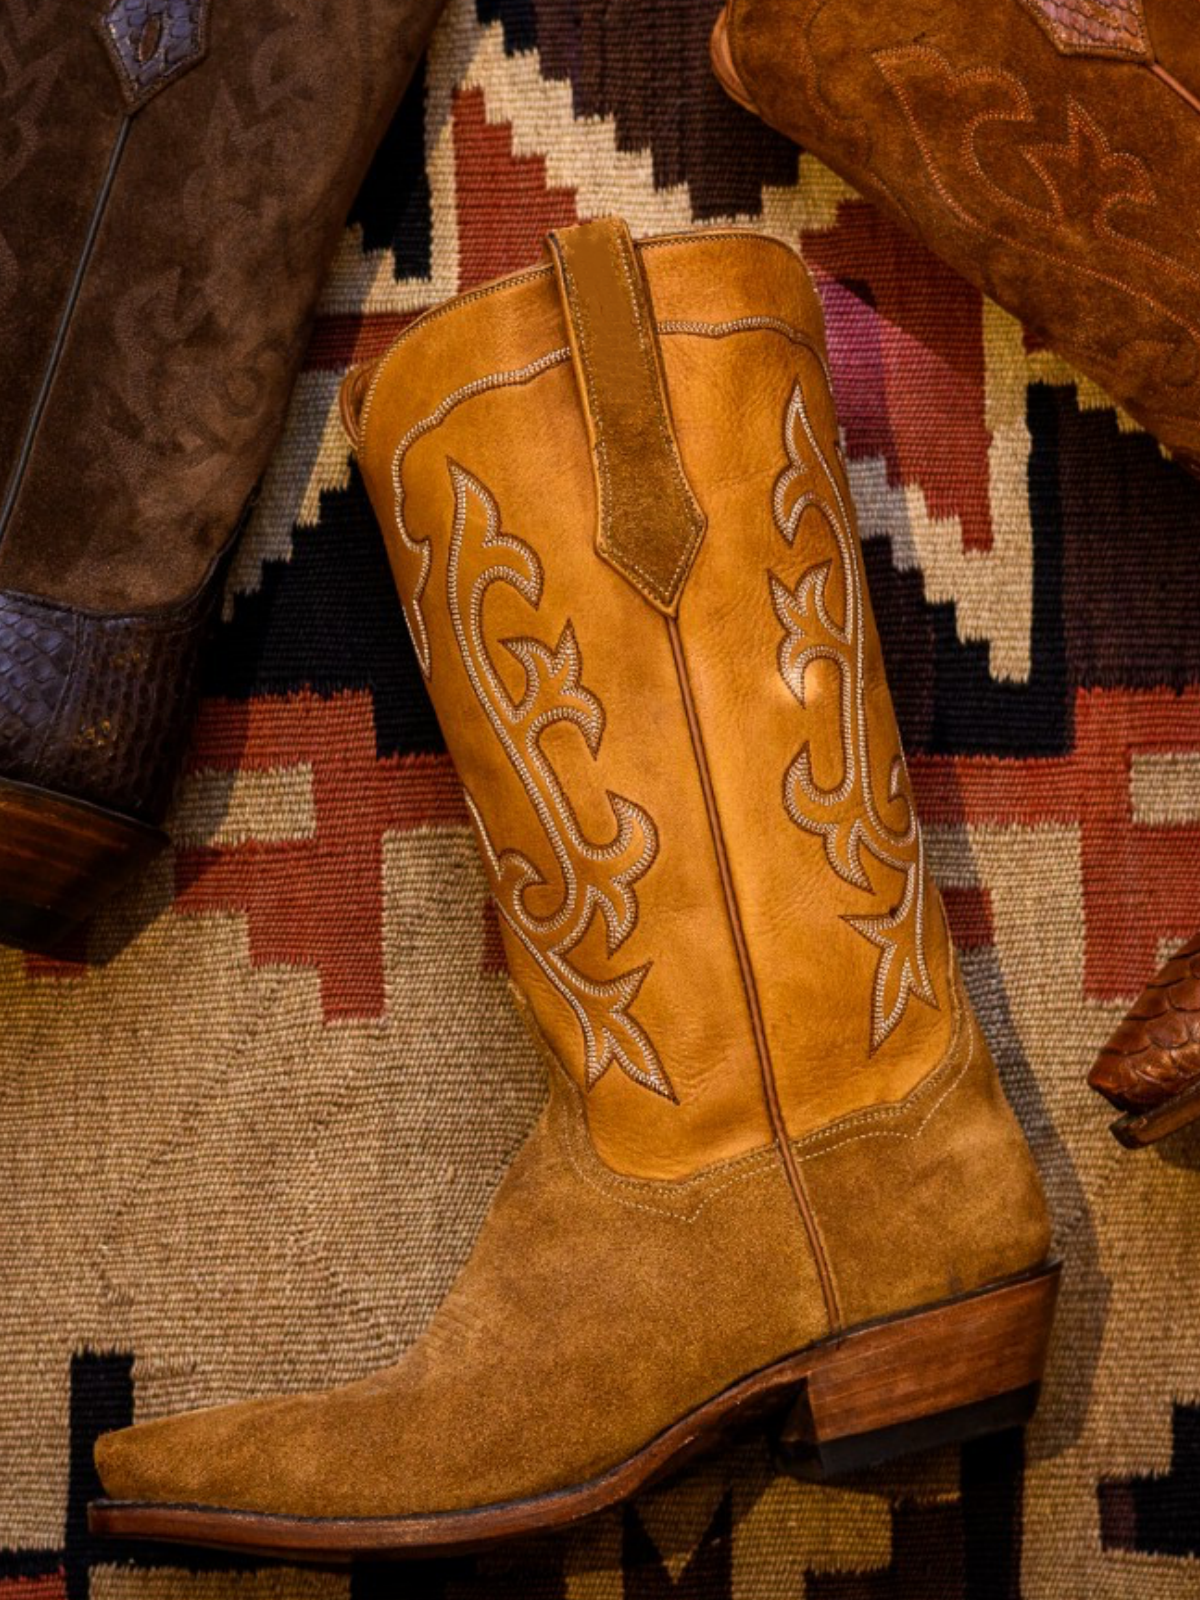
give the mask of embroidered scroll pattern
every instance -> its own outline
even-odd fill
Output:
[[[1100,333],[1075,333],[1076,350],[1118,397],[1155,391],[1158,419],[1194,426],[1194,393],[1200,377],[1200,325],[1190,310],[1200,292],[1200,275],[1189,262],[1147,243],[1166,207],[1148,165],[1134,153],[1114,148],[1103,128],[1074,96],[1065,100],[1065,122],[1056,136],[1044,137],[1047,116],[1015,73],[1000,69],[957,70],[943,54],[930,46],[916,45],[876,52],[874,60],[907,122],[930,184],[954,221],[990,251],[1018,248],[1025,271],[1031,258],[1090,288],[1094,306],[1092,324]],[[1019,191],[1003,186],[981,154],[982,142],[1002,136],[1007,149],[1016,145],[1026,180]],[[934,139],[929,127],[959,127],[957,139]],[[1161,401],[1174,392],[1184,409],[1173,414]],[[1075,353],[1061,337],[1058,348],[1070,359]]]
[[[552,888],[538,868],[518,850],[496,848],[478,805],[468,792],[467,802],[481,838],[499,914],[576,1017],[583,1036],[586,1084],[589,1089],[614,1065],[639,1084],[667,1098],[675,1098],[652,1043],[630,1011],[651,966],[647,963],[610,979],[594,980],[577,967],[572,956],[598,916],[603,920],[608,957],[613,957],[637,924],[638,904],[634,886],[654,862],[658,847],[657,831],[650,815],[632,801],[608,791],[616,831],[608,843],[596,844],[583,833],[568,796],[541,745],[544,734],[557,724],[574,723],[594,758],[599,754],[605,719],[601,702],[583,685],[581,653],[569,620],[552,648],[532,636],[500,641],[525,675],[523,694],[514,700],[497,669],[485,633],[484,603],[492,585],[506,584],[537,610],[544,581],[538,556],[528,545],[502,531],[497,503],[484,485],[456,463],[450,463],[455,509],[447,576],[448,604],[456,638],[473,690],[531,802],[556,861],[562,886],[558,904],[544,913],[531,909],[531,895]]]
[[[792,588],[772,572],[769,579],[773,606],[784,633],[778,649],[779,672],[800,706],[806,708],[806,674],[815,661],[831,662],[838,672],[837,712],[842,745],[840,781],[830,789],[817,782],[807,741],[784,774],[783,804],[795,825],[822,838],[828,864],[843,882],[874,895],[869,857],[902,875],[905,885],[898,905],[886,913],[845,917],[851,927],[879,949],[871,1006],[871,1049],[873,1053],[899,1024],[911,995],[936,1009],[939,1004],[926,966],[925,927],[927,893],[924,850],[906,765],[896,737],[886,798],[881,809],[874,787],[870,740],[884,731],[869,721],[865,675],[866,624],[862,575],[848,505],[834,470],[811,424],[800,384],[792,390],[784,425],[784,442],[788,463],[773,487],[773,518],[780,535],[793,547],[804,519],[825,525],[830,555],[807,565]],[[842,595],[840,620],[834,614],[829,582],[836,567]],[[903,826],[893,826],[882,812],[903,813]]]
[[[432,677],[432,660],[429,636],[423,603],[432,563],[432,551],[427,538],[413,536],[407,524],[403,470],[407,454],[420,438],[440,425],[463,402],[492,390],[526,384],[550,368],[570,360],[570,347],[563,346],[519,368],[489,374],[466,384],[448,395],[432,412],[412,425],[397,444],[392,463],[395,528],[404,550],[418,562],[417,573],[408,598],[401,594],[405,619],[423,676],[428,680]]]

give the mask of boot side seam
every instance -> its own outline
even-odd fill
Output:
[[[681,634],[676,619],[667,616],[666,623],[676,667],[681,700],[692,741],[697,773],[701,783],[712,842],[723,891],[726,913],[753,1033],[768,1117],[783,1166],[814,1260],[832,1334],[842,1326],[840,1299],[824,1237],[788,1137],[757,987],[725,844],[724,833],[705,749],[703,730],[693,696]]]
[[[58,320],[52,345],[45,362],[39,384],[28,413],[25,430],[0,507],[0,547],[17,507],[53,388],[114,185],[131,126],[130,116],[126,115],[116,132],[103,178],[92,208],[87,230]]]

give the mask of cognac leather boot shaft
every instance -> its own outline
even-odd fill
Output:
[[[218,595],[221,566],[278,434],[317,292],[367,163],[399,100],[437,12],[440,0],[332,0],[305,6],[262,0],[51,0],[10,10],[0,26],[0,310],[0,476],[0,939],[43,944],[83,914],[155,847],[191,715],[199,647]]]
[[[895,1120],[925,1084],[953,1082],[965,1103],[990,1102],[1009,1166],[996,1192],[997,1241],[1011,1230],[1000,1196],[1033,1181],[962,990],[939,896],[930,879],[863,572],[828,382],[821,306],[795,253],[767,237],[731,232],[653,240],[635,248],[619,223],[596,223],[552,236],[547,264],[469,296],[416,325],[374,369],[346,386],[365,481],[379,512],[415,647],[465,789],[492,879],[511,971],[553,1053],[586,1096],[588,1129],[600,1159],[629,1176],[671,1180],[775,1142],[784,1154],[836,1321],[849,1272],[851,1196],[819,1150],[830,1126],[847,1138]],[[958,1223],[940,1216],[942,1258]],[[845,1267],[830,1258],[837,1236],[848,1245]]]
[[[713,63],[732,96],[821,159],[1103,388],[1194,471],[1200,470],[1200,244],[1193,221],[1200,174],[1200,31],[1190,0],[853,0],[729,0],[713,31]]]
[[[696,1166],[906,1095],[961,1038],[944,916],[928,876],[852,522],[827,379],[820,302],[794,253],[768,238],[732,233],[651,241],[634,252],[623,232],[598,225],[555,237],[553,263],[488,289],[417,327],[374,372],[360,422],[360,461],[375,503],[391,511],[384,528],[412,636],[489,861],[513,976],[551,1046],[587,1094],[591,1132],[603,1157],[630,1174],[676,1178]],[[625,311],[618,292],[628,281],[638,290]]]
[[[411,326],[384,360],[344,384],[345,413],[386,538],[415,646],[474,816],[521,1004],[550,1069],[551,1101],[501,1186],[469,1262],[427,1331],[395,1366],[342,1388],[149,1421],[100,1441],[97,1458],[107,1497],[91,1513],[99,1532],[246,1547],[306,1560],[455,1551],[566,1523],[617,1502],[754,1416],[779,1411],[798,1471],[830,1474],[1028,1418],[1042,1370],[1056,1291],[1041,1187],[964,994],[926,864],[866,591],[827,381],[820,305],[799,259],[779,242],[738,232],[633,242],[612,219],[552,234],[546,264],[462,297]],[[463,1076],[463,1115],[486,1116]]]

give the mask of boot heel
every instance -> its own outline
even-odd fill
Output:
[[[160,830],[95,806],[0,777],[0,943],[33,950],[48,949],[88,915],[125,879],[132,875],[166,844],[167,836]]]
[[[1027,1422],[1033,1413],[1044,1366],[1058,1288],[1058,1264],[1037,1273],[915,1314],[860,1329],[832,1346],[808,1374],[804,1388],[778,1438],[790,1470],[803,1477],[822,1478],[857,1471],[918,1450],[958,1442]]]

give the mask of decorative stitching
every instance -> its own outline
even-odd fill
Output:
[[[1153,56],[1140,0],[1019,0],[1061,53],[1110,56],[1147,62]]]
[[[961,977],[955,968],[951,989],[951,1005],[954,1022],[951,1040],[941,1063],[902,1101],[854,1113],[835,1123],[792,1141],[792,1147],[803,1159],[814,1159],[830,1151],[867,1138],[891,1137],[912,1140],[920,1135],[934,1114],[966,1074],[975,1058],[975,1029],[967,1029],[968,1047],[965,1055],[957,1064],[954,1056],[961,1042],[967,1003],[961,987]],[[913,1129],[880,1127],[864,1128],[864,1124],[897,1121],[908,1116],[921,1100],[941,1088]],[[849,1130],[837,1137],[830,1137],[839,1127]]]
[[[901,903],[888,913],[844,917],[847,924],[879,949],[871,1007],[871,1053],[878,1049],[901,1020],[911,994],[935,1010],[939,1003],[927,967],[925,951],[926,870],[923,843],[903,753],[899,750],[891,762],[887,801],[903,807],[907,821],[900,831],[884,821],[875,795],[866,694],[863,583],[848,506],[830,462],[811,424],[799,381],[793,388],[784,419],[784,446],[788,463],[774,485],[772,508],[775,525],[789,547],[794,545],[803,516],[812,511],[823,521],[836,546],[842,583],[844,620],[840,625],[829,612],[827,588],[833,561],[817,561],[805,567],[793,588],[771,572],[768,579],[773,606],[784,633],[778,652],[779,673],[802,709],[806,707],[805,674],[817,659],[836,665],[840,682],[839,724],[842,746],[842,778],[834,789],[823,788],[813,776],[809,743],[805,742],[784,776],[782,803],[795,825],[822,838],[828,863],[841,880],[870,894],[875,891],[863,859],[863,847],[882,864],[904,875],[905,887]],[[821,487],[812,486],[812,469],[796,444],[799,427],[824,480]],[[888,1003],[897,956],[900,960],[893,999]],[[792,489],[801,481],[810,484],[790,499]]]
[[[422,673],[428,681],[432,675],[431,649],[422,604],[432,564],[432,550],[428,539],[414,540],[410,535],[404,516],[403,464],[408,451],[418,439],[441,424],[459,404],[477,395],[500,387],[517,386],[533,380],[543,372],[570,359],[570,350],[563,346],[519,368],[486,375],[460,387],[440,402],[434,411],[411,426],[401,439],[393,456],[392,471],[395,528],[404,547],[419,559],[420,568],[409,599],[401,598],[405,618]]]
[[[727,1163],[719,1163],[681,1180],[640,1180],[616,1173],[606,1167],[588,1169],[581,1154],[579,1122],[568,1114],[562,1118],[563,1129],[560,1143],[576,1176],[589,1187],[624,1208],[649,1213],[661,1219],[692,1224],[717,1197],[739,1184],[768,1177],[778,1167],[783,1177],[779,1153],[773,1144]],[[709,1183],[712,1173],[721,1171],[724,1166],[728,1174],[706,1190],[689,1210],[675,1210],[670,1204],[683,1189]],[[633,1189],[645,1198],[637,1201],[615,1190]],[[583,1147],[593,1163],[599,1163],[599,1158],[589,1143]]]
[[[1158,203],[1159,197],[1146,164],[1132,152],[1114,151],[1102,129],[1074,97],[1066,99],[1068,134],[1065,144],[1044,140],[1025,149],[1024,158],[1046,188],[1050,206],[1043,212],[998,187],[981,165],[975,146],[978,128],[994,121],[1036,123],[1035,105],[1023,82],[1012,72],[980,68],[956,72],[949,60],[933,47],[914,45],[874,53],[882,78],[900,106],[922,158],[929,181],[952,215],[975,236],[1009,244],[1008,236],[981,220],[958,200],[940,170],[909,93],[895,68],[919,60],[934,66],[947,85],[994,87],[1014,97],[1008,108],[977,112],[964,124],[960,152],[974,179],[997,205],[1043,228],[1086,222],[1095,239],[1116,244],[1123,251],[1147,260],[1157,273],[1195,293],[1200,286],[1200,276],[1180,262],[1112,227],[1108,214],[1121,202],[1147,207]],[[1200,326],[1120,276],[1090,265],[1084,254],[1065,255],[1022,237],[1022,251],[1141,303],[1178,329],[1200,353]],[[1125,175],[1124,187],[1109,187],[1096,204],[1090,219],[1070,213],[1049,164],[1050,156],[1064,157],[1067,171],[1080,171],[1085,136],[1101,156],[1090,168],[1092,186],[1096,173],[1118,170]],[[1076,346],[1111,371],[1114,359],[1086,336]],[[1190,424],[1195,420],[1189,413],[1159,412],[1161,421]],[[1178,388],[1162,370],[1162,382]]]
[[[546,886],[546,879],[526,856],[515,850],[497,851],[474,797],[466,796],[484,851],[500,916],[577,1018],[584,1040],[585,1084],[589,1089],[615,1064],[635,1082],[669,1099],[675,1098],[652,1042],[629,1011],[651,969],[650,962],[602,983],[586,977],[569,959],[599,913],[605,924],[607,953],[612,957],[637,925],[638,908],[634,885],[648,871],[658,852],[658,833],[649,813],[628,798],[606,791],[616,830],[611,842],[598,846],[585,836],[541,741],[545,729],[564,721],[578,727],[592,757],[598,757],[605,722],[602,704],[582,683],[582,660],[571,622],[566,623],[553,650],[532,637],[502,641],[526,675],[522,699],[514,702],[493,662],[484,633],[484,600],[493,583],[502,583],[515,590],[534,611],[539,608],[544,580],[538,556],[528,544],[501,531],[498,504],[481,482],[454,461],[448,463],[456,505],[447,568],[447,599],[454,632],[471,686],[539,818],[563,879],[563,898],[554,912],[539,916],[527,907],[528,891]],[[463,570],[466,558],[479,573],[472,578]],[[473,505],[482,517],[469,517]]]
[[[768,315],[751,315],[717,322],[709,322],[693,319],[665,319],[656,325],[659,335],[691,335],[718,339],[740,332],[759,331],[772,331],[780,334],[796,345],[805,348],[817,359],[828,381],[832,382],[830,371],[820,348],[810,335],[783,319]]]
[[[417,557],[420,567],[409,598],[401,597],[406,623],[422,673],[428,681],[432,676],[431,648],[422,603],[431,568],[432,554],[428,539],[413,539],[404,515],[403,465],[408,452],[422,436],[436,428],[464,401],[496,388],[521,385],[571,358],[569,347],[560,347],[518,368],[483,375],[453,391],[430,413],[408,428],[393,454],[392,471],[395,528],[404,548]],[[666,335],[685,334],[716,338],[743,331],[774,331],[811,350],[829,376],[823,358],[807,334],[781,319],[764,316],[743,318],[717,323],[667,320],[657,325],[659,332]],[[367,411],[382,370],[377,369],[360,414],[360,451],[364,449]],[[462,302],[456,301],[432,316],[442,314]],[[525,276],[546,276],[549,268]],[[495,286],[478,294],[495,293]]]

